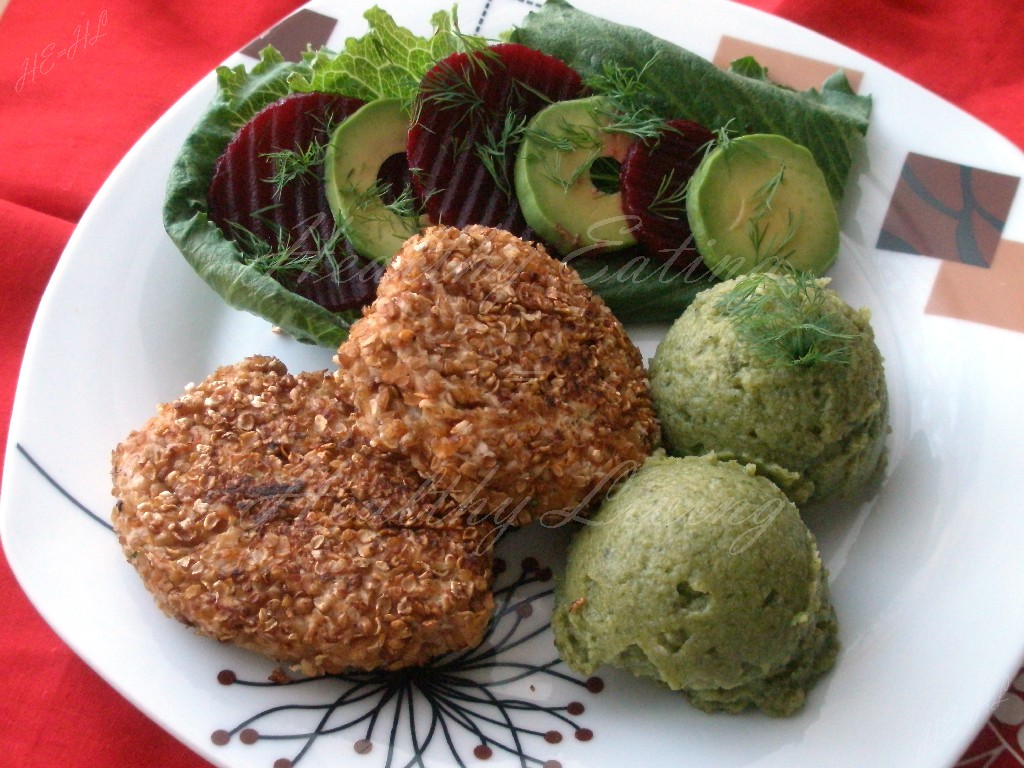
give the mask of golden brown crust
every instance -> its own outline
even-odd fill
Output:
[[[479,644],[492,611],[490,580],[492,527],[469,519],[464,509],[426,487],[407,461],[368,447],[352,436],[350,399],[334,377],[324,372],[292,375],[274,358],[254,357],[219,370],[172,403],[160,406],[157,415],[113,451],[113,482],[118,503],[112,516],[122,547],[163,610],[207,635],[260,652],[312,674],[418,665],[443,653]]]
[[[472,225],[462,230],[437,226],[407,241],[384,275],[375,300],[338,351],[339,378],[353,395],[357,430],[376,447],[408,456],[421,475],[469,507],[478,506],[498,523],[526,523],[551,511],[585,513],[593,497],[640,464],[657,442],[658,430],[641,355],[605,304],[586,287],[573,270],[532,245],[501,230]]]

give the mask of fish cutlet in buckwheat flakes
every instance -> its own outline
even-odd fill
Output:
[[[376,297],[338,350],[339,376],[353,396],[357,429],[375,446],[407,456],[423,478],[450,491],[458,502],[484,510],[498,525],[523,524],[542,516],[583,514],[618,480],[641,464],[660,437],[641,354],[603,301],[585,286],[575,271],[532,244],[503,231],[476,225],[461,229],[437,226],[409,239],[386,269]]]
[[[421,664],[444,653],[478,645],[492,613],[491,576],[492,526],[473,520],[450,499],[432,494],[408,462],[353,439],[349,397],[333,376],[325,372],[291,375],[276,358],[254,357],[221,369],[171,403],[159,406],[157,415],[113,451],[114,525],[124,552],[163,611],[208,636],[262,653],[311,675],[353,670],[392,669]]]

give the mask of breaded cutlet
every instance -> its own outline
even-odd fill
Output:
[[[173,402],[159,406],[157,415],[113,450],[114,526],[123,550],[162,610],[205,635],[259,652],[313,675],[351,670],[391,669],[422,664],[445,653],[479,644],[494,606],[490,590],[493,526],[472,519],[448,497],[433,495],[406,459],[369,447],[353,436],[349,394],[329,372],[290,374],[276,358],[254,357],[221,369]]]
[[[339,378],[352,394],[357,429],[374,447],[405,455],[424,479],[450,492],[457,501],[487,513],[497,525],[522,524],[546,515],[552,520],[582,516],[621,478],[640,465],[657,443],[659,434],[641,354],[606,305],[582,282],[574,270],[537,247],[501,230],[474,225],[463,229],[436,226],[408,240],[390,264],[379,285],[378,294],[338,351]]]

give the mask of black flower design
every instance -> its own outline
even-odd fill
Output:
[[[539,757],[545,745],[559,744],[567,732],[579,741],[589,741],[594,734],[576,720],[585,710],[584,704],[576,700],[560,704],[542,703],[509,692],[517,684],[533,678],[555,679],[595,694],[604,688],[600,678],[581,680],[566,673],[550,641],[548,621],[540,621],[533,604],[551,598],[551,571],[530,558],[523,560],[518,577],[495,590],[496,609],[480,647],[450,655],[422,667],[392,672],[350,673],[317,678],[289,679],[278,669],[268,681],[241,680],[229,669],[218,675],[221,684],[257,688],[314,685],[325,692],[320,704],[299,703],[278,705],[260,711],[229,729],[213,731],[212,742],[223,746],[236,736],[244,744],[275,740],[301,743],[292,757],[275,760],[273,768],[290,768],[298,764],[317,740],[345,732],[361,734],[352,746],[358,755],[385,750],[384,768],[401,765],[408,767],[450,762],[465,768],[469,752],[478,760],[486,760],[497,752],[516,757],[522,767],[560,768],[560,762]],[[283,713],[308,715],[312,728],[303,732],[274,731],[275,716]],[[547,650],[543,662],[526,661],[539,649]],[[499,559],[495,572],[508,571]]]

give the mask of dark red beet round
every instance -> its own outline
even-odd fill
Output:
[[[480,51],[453,54],[437,64],[422,78],[407,143],[407,156],[415,190],[432,222],[461,227],[473,223],[503,228],[521,237],[532,237],[519,208],[514,188],[515,154],[526,122],[550,102],[583,97],[587,90],[576,72],[559,60],[519,44],[502,43]],[[490,170],[485,157],[493,159]]]
[[[301,156],[314,146],[326,146],[333,128],[363,105],[362,101],[342,96],[315,92],[289,95],[263,108],[236,133],[216,163],[207,198],[210,219],[251,258],[255,255],[254,238],[264,241],[275,253],[287,249],[291,265],[267,271],[282,285],[334,312],[362,307],[373,299],[382,267],[357,255],[344,238],[336,239],[334,249],[323,247],[335,235],[335,225],[325,191],[322,162],[299,166],[299,172],[282,183],[274,184],[275,172],[288,165],[275,153],[294,152]],[[333,259],[317,258],[327,252],[333,252]]]
[[[708,129],[694,122],[683,120],[671,120],[656,140],[638,141],[631,145],[623,161],[620,177],[624,213],[638,217],[637,238],[653,256],[684,269],[699,258],[686,215],[684,191],[714,136]]]

